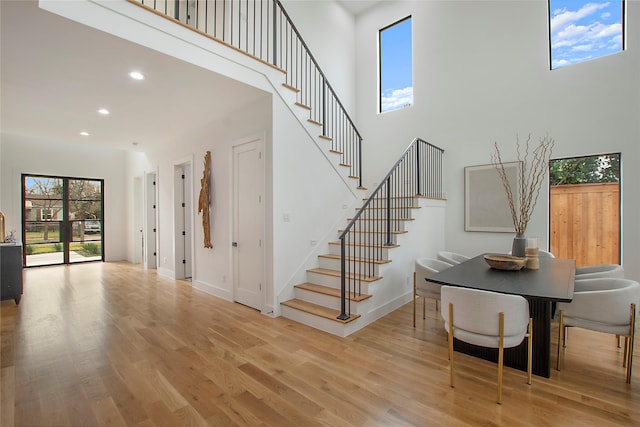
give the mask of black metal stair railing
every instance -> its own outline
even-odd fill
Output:
[[[417,196],[443,200],[442,179],[442,161],[444,150],[417,137],[411,144],[354,216],[339,237],[341,246],[341,312],[338,320],[348,320],[351,314],[351,296],[362,294],[362,283],[376,279],[376,266],[387,258],[387,251],[397,245],[395,235],[404,232],[404,222],[410,220]]]
[[[309,120],[322,128],[322,135],[331,145],[330,149],[341,154],[341,164],[349,166],[349,175],[354,178],[358,178],[358,185],[362,188],[362,138],[348,114],[295,26],[279,0],[126,0],[134,4],[140,4],[160,14],[177,21],[206,35],[285,71],[286,75],[286,85],[297,91],[298,103],[309,109]]]

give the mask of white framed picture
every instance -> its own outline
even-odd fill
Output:
[[[492,163],[488,165],[468,166],[464,168],[465,178],[465,231],[504,232],[514,233],[515,230],[506,192],[497,169]],[[516,212],[518,208],[518,186],[520,162],[503,163],[503,165],[513,196]]]

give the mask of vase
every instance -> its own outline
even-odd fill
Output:
[[[527,240],[523,234],[516,234],[513,240],[511,255],[518,257],[525,257],[526,244]]]

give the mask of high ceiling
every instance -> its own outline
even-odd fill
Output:
[[[203,126],[264,96],[264,92],[209,71],[39,9],[34,1],[1,1],[1,132],[37,140],[86,144],[131,150],[152,151],[177,138],[188,129]],[[134,69],[145,74],[146,80],[134,81],[127,74]],[[105,116],[96,111],[106,107],[111,113]],[[90,136],[80,136],[81,131],[89,132]]]
[[[343,5],[343,7],[352,13],[352,14],[357,15],[369,9],[375,5],[385,0],[339,0],[339,3]]]

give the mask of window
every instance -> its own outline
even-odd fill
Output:
[[[379,31],[379,112],[387,112],[411,106],[413,102],[412,59],[412,20],[410,16]]]
[[[549,0],[549,20],[551,69],[555,69],[565,66],[586,61],[619,52],[624,49],[624,14],[625,2],[620,0],[603,1]]]
[[[42,221],[51,221],[53,218],[53,209],[49,208],[43,208],[41,211],[41,217]]]

